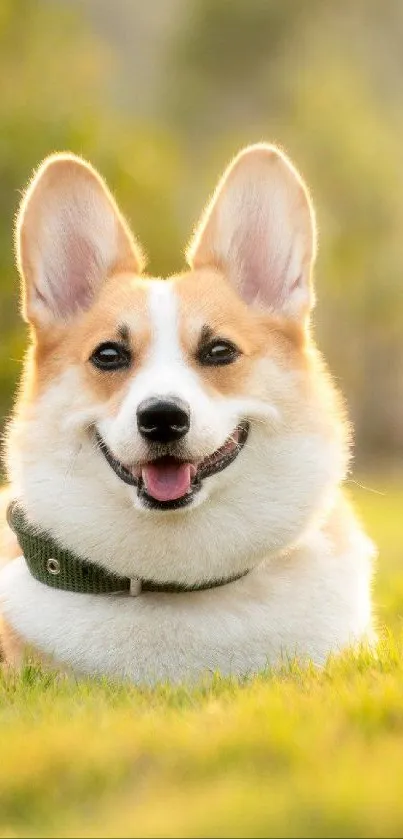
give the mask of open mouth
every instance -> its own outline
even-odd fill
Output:
[[[225,469],[235,460],[245,444],[249,433],[249,422],[243,421],[234,430],[222,446],[202,460],[192,462],[169,455],[159,457],[141,464],[127,465],[116,459],[96,429],[96,440],[99,448],[116,475],[127,484],[137,487],[137,492],[144,505],[156,509],[176,509],[190,504],[194,496],[200,489],[204,479]]]

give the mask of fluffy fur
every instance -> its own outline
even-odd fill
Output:
[[[188,249],[189,272],[164,280],[141,276],[142,254],[99,176],[83,161],[70,155],[53,156],[39,168],[22,202],[17,225],[17,255],[23,286],[24,313],[33,331],[17,406],[8,433],[8,466],[12,497],[20,498],[30,519],[72,550],[120,575],[193,585],[250,571],[243,579],[220,588],[193,593],[92,596],[53,591],[32,579],[21,557],[7,563],[0,575],[0,600],[3,617],[3,646],[8,662],[19,662],[26,646],[64,668],[143,681],[195,679],[214,669],[240,676],[277,663],[286,655],[323,663],[330,652],[373,637],[370,595],[372,545],[362,532],[340,488],[348,467],[349,431],[341,402],[313,342],[309,322],[313,303],[312,268],[316,247],[314,214],[307,189],[289,160],[273,146],[259,145],[242,151],[224,174]],[[190,405],[191,426],[177,451],[180,457],[196,463],[223,445],[241,420],[250,421],[250,435],[244,448],[229,468],[206,479],[189,507],[171,511],[146,509],[135,489],[120,480],[94,445],[94,427],[123,464],[143,463],[151,455],[134,422],[138,405],[145,398],[174,396]],[[129,368],[112,374],[96,370],[88,359],[96,346],[123,333],[134,358]],[[204,367],[198,361],[196,349],[206,326],[216,335],[235,344],[241,353],[232,365]]]

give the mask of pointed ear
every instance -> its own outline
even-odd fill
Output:
[[[102,283],[113,271],[119,270],[140,273],[143,263],[141,250],[133,238],[126,224],[104,182],[92,167],[82,159],[70,154],[59,154],[47,158],[38,169],[21,203],[16,222],[16,241],[17,261],[23,285],[23,313],[26,319],[40,326],[59,320],[66,320],[80,310],[88,308]]]
[[[304,319],[314,303],[311,276],[316,244],[315,225],[313,208],[305,185],[297,172],[285,155],[273,146],[259,144],[245,149],[236,157],[224,174],[206,210],[187,252],[188,261],[191,267],[215,266],[224,272],[246,303],[255,302],[286,317]]]

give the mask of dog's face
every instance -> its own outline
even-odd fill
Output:
[[[35,335],[19,411],[10,436],[10,474],[31,516],[74,549],[120,573],[190,583],[230,576],[296,541],[325,507],[345,468],[345,438],[331,386],[320,367],[306,329],[312,301],[311,270],[314,253],[314,218],[306,189],[287,158],[271,147],[257,146],[243,151],[225,174],[189,249],[190,272],[164,280],[141,277],[142,255],[102,181],[88,165],[73,156],[53,156],[37,173],[23,201],[17,227],[19,265],[24,284],[24,309]]]

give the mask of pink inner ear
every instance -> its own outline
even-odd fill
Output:
[[[288,275],[293,253],[292,243],[283,254],[281,248],[284,244],[270,241],[268,231],[258,222],[254,229],[238,231],[239,240],[237,243],[238,257],[240,269],[240,288],[243,299],[249,304],[256,300],[273,307],[279,307],[284,301],[292,290],[298,279],[290,286]]]
[[[103,273],[100,256],[96,253],[93,243],[75,231],[66,231],[60,243],[57,264],[52,261],[45,263],[43,288],[38,291],[38,296],[43,300],[56,317],[65,317],[73,314],[78,310],[88,308],[93,298],[96,281],[102,281]]]
[[[265,273],[265,267],[262,263],[262,253],[265,246],[264,236],[258,232],[254,235],[247,235],[242,231],[238,245],[241,277],[241,286],[242,296],[248,304],[253,302],[262,292],[262,277]]]

